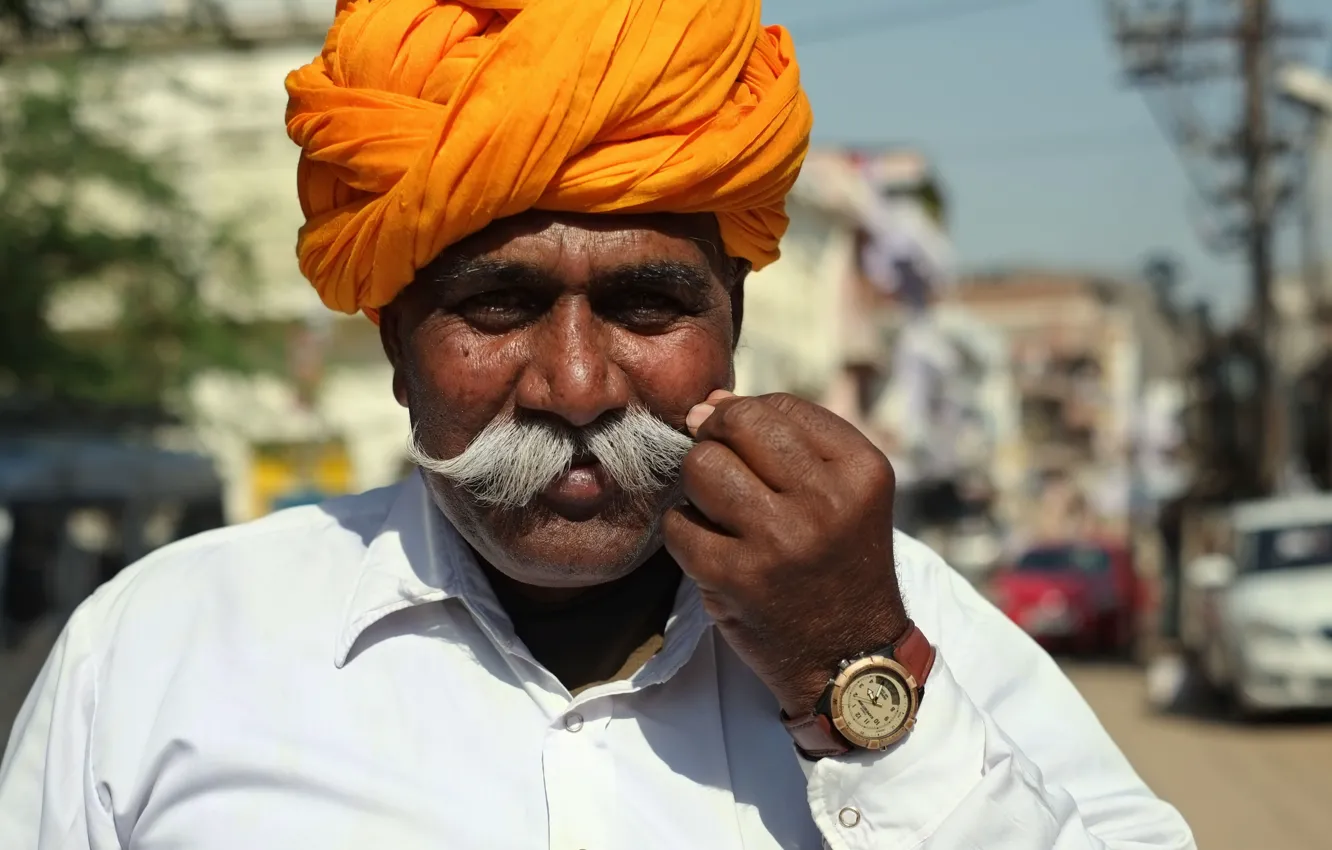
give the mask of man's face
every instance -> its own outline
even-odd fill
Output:
[[[682,433],[687,412],[713,390],[733,386],[732,355],[739,322],[740,276],[720,251],[715,219],[710,216],[577,216],[533,213],[501,221],[445,252],[382,313],[381,333],[395,370],[394,393],[410,410],[420,449],[431,458],[472,460],[479,447],[491,446],[481,459],[483,473],[498,463],[507,482],[530,477],[528,469],[512,468],[506,433],[546,432],[579,445],[570,467],[520,506],[497,504],[484,487],[463,486],[456,476],[426,475],[434,500],[481,556],[507,576],[526,585],[572,588],[609,582],[633,570],[659,547],[659,520],[675,497],[669,486],[627,490],[581,441],[598,433],[631,448],[628,467],[637,461],[629,422],[636,422],[649,446],[661,421]]]

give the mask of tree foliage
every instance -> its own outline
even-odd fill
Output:
[[[180,191],[170,162],[136,144],[134,128],[112,106],[116,101],[116,67],[106,59],[82,59],[6,72],[0,83],[0,279],[4,280],[0,309],[0,395],[65,396],[126,404],[180,406],[188,383],[202,372],[215,369],[246,370],[260,365],[264,357],[247,340],[242,327],[207,308],[205,286],[224,272],[232,281],[247,275],[248,251],[223,228],[205,221]],[[61,299],[94,302],[110,313],[108,321],[71,331],[53,323],[53,310]]]

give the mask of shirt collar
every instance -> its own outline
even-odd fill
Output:
[[[420,475],[415,473],[401,484],[384,521],[367,546],[359,574],[337,632],[334,662],[339,669],[346,665],[360,635],[372,625],[401,609],[459,598],[506,650],[512,652],[517,639],[508,628],[495,628],[495,624],[508,622],[508,617],[499,604],[470,547],[432,501]],[[677,595],[676,604],[666,629],[669,666],[654,672],[652,678],[668,677],[691,653],[708,621],[696,585],[686,577]]]
[[[357,580],[340,623],[335,649],[335,665],[340,668],[345,665],[359,636],[374,623],[400,610],[465,595],[481,576],[473,554],[451,523],[447,522],[431,500],[419,474],[414,474],[398,486],[398,492],[382,524],[368,544]]]

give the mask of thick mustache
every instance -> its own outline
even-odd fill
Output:
[[[478,434],[463,452],[453,458],[439,459],[424,451],[415,432],[408,448],[409,457],[420,466],[466,487],[481,503],[522,508],[575,463],[595,458],[624,492],[640,494],[668,487],[678,475],[682,460],[694,444],[687,434],[641,408],[631,408],[586,427],[574,427],[557,420],[516,419],[508,416],[496,419]]]

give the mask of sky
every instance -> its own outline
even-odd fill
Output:
[[[1136,276],[1149,256],[1164,251],[1177,259],[1182,270],[1181,295],[1191,301],[1206,296],[1222,318],[1232,318],[1246,305],[1248,272],[1242,254],[1217,255],[1205,246],[1195,227],[1200,207],[1174,150],[1153,119],[1142,94],[1122,84],[1118,54],[1104,23],[1103,0],[763,0],[765,22],[787,25],[794,38],[803,79],[815,111],[815,142],[912,147],[930,155],[949,193],[951,231],[963,270],[1027,267]],[[298,9],[307,14],[331,13],[335,0],[223,0],[237,17]],[[1332,31],[1332,3],[1327,0],[1271,0],[1283,18],[1320,21]],[[180,7],[186,0],[109,0],[109,6],[128,12]],[[1328,155],[1324,171],[1325,246],[1332,251],[1332,157]],[[1278,245],[1283,268],[1298,270],[1298,243],[1290,226]],[[1194,7],[1222,11],[1236,0],[1191,0]],[[1315,65],[1329,67],[1328,40],[1309,54]]]
[[[1197,201],[1190,201],[1190,185],[1171,146],[1153,120],[1142,94],[1122,84],[1117,51],[1106,29],[1100,0],[991,0],[992,10],[942,17],[942,10],[983,7],[984,0],[766,0],[764,18],[790,28],[815,114],[815,142],[899,145],[917,148],[930,156],[950,193],[952,233],[963,268],[1032,267],[1134,275],[1152,252],[1168,251],[1182,263],[1184,296],[1210,298],[1221,316],[1234,316],[1248,297],[1243,255],[1215,255],[1205,247],[1195,227]],[[1284,18],[1323,21],[1332,30],[1332,4],[1324,0],[1277,0]],[[1287,233],[1279,246],[1285,267],[1297,269],[1299,244]],[[1309,55],[1325,68],[1326,41]]]

